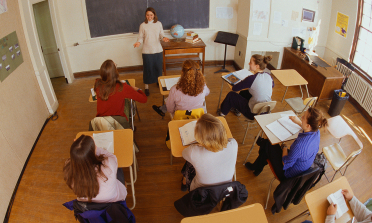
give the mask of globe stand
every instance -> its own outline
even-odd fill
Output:
[[[183,42],[183,38],[176,38],[176,41],[174,42]]]

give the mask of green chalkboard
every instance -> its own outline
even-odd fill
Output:
[[[10,34],[0,39],[0,80],[1,82],[5,80],[17,67],[23,63],[22,51],[21,50],[18,40],[17,36],[16,31],[15,31]]]

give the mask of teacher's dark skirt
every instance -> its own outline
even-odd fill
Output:
[[[157,77],[162,76],[163,56],[163,52],[159,52],[161,53],[149,54],[142,54],[143,62],[143,80],[144,84],[148,84],[157,83],[159,78]]]

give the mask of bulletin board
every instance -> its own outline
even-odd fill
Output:
[[[16,32],[17,31],[15,31],[10,34],[0,39],[0,80],[1,82],[5,80],[17,67],[23,63],[23,59],[21,50]]]

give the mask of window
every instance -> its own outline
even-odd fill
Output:
[[[367,74],[371,79],[372,75],[372,0],[359,0],[359,4],[357,25],[355,35],[352,52],[350,58],[353,64],[361,71],[365,74]]]

